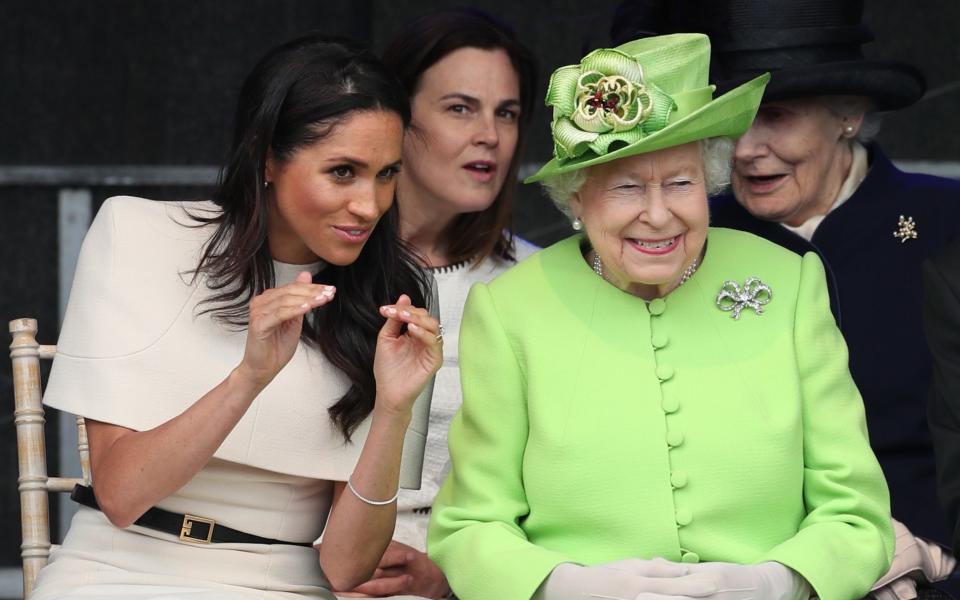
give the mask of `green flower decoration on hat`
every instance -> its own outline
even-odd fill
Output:
[[[545,102],[554,109],[552,128],[555,156],[559,159],[577,158],[589,149],[598,155],[605,155],[613,141],[631,144],[667,125],[670,114],[678,106],[673,98],[644,77],[643,67],[637,59],[615,49],[601,49],[590,53],[577,65],[563,67],[552,74]]]
[[[547,164],[524,181],[528,183],[631,156],[659,150],[711,137],[739,137],[749,128],[759,105],[770,74],[763,74],[715,99],[709,82],[710,42],[704,34],[673,34],[636,40],[614,48],[594,50],[577,65],[561,67],[551,77],[545,103],[553,108],[551,128],[555,154]]]

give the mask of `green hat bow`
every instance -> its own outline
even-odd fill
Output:
[[[769,75],[764,74],[715,99],[708,81],[710,50],[709,38],[701,34],[675,34],[641,39],[613,48],[595,50],[583,58],[578,65],[565,66],[552,73],[545,102],[553,109],[551,130],[555,157],[525,181],[530,182],[634,155],[658,150],[716,136],[739,137],[748,129],[756,113]]]
[[[605,154],[610,144],[616,141],[630,144],[666,126],[671,112],[677,105],[673,98],[654,84],[645,80],[642,66],[637,59],[614,49],[599,49],[588,54],[579,64],[561,68],[552,74],[547,92],[546,104],[553,107],[552,128],[555,156],[564,159],[580,156],[589,149],[599,155]]]

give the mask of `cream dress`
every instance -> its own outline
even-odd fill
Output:
[[[84,242],[44,402],[49,406],[89,418],[143,431],[175,417],[224,379],[243,356],[246,331],[233,331],[198,311],[198,304],[210,295],[204,276],[190,277],[212,228],[191,223],[190,214],[213,214],[219,209],[210,202],[169,203],[119,196],[105,201]],[[310,543],[321,536],[332,499],[333,481],[344,481],[352,471],[370,425],[363,422],[348,445],[330,421],[326,410],[347,390],[348,380],[319,353],[301,344],[292,360],[260,394],[205,467],[186,486],[157,504],[159,508],[211,518],[229,527],[268,538]],[[139,526],[117,529],[98,510],[80,508],[61,547],[51,555],[51,563],[40,572],[32,600],[96,598],[153,599],[333,599],[314,548],[285,545],[241,544],[196,544]],[[320,266],[274,263],[277,285],[289,284],[300,270],[316,271]]]

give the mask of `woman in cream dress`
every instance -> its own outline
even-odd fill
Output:
[[[97,508],[81,507],[61,547],[41,572],[32,598],[333,598],[332,588],[348,589],[370,577],[393,532],[401,455],[414,401],[439,366],[443,347],[437,322],[424,309],[426,284],[396,236],[395,182],[409,110],[404,92],[366,50],[312,35],[275,48],[252,71],[241,91],[232,150],[213,201],[166,203],[126,197],[107,200],[85,239],[45,403],[87,418]],[[172,527],[144,526],[144,519],[162,509],[183,520]]]

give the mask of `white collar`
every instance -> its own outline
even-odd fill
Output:
[[[303,271],[307,271],[314,275],[320,271],[327,263],[321,261],[305,264],[291,264],[273,260],[274,273],[275,277],[275,287],[279,287],[293,282],[298,274]]]

